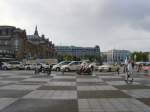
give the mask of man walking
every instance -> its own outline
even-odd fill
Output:
[[[2,62],[0,60],[0,70],[2,70]]]
[[[129,59],[127,66],[127,73],[125,77],[125,80],[128,84],[129,78],[132,78],[131,82],[133,82],[133,70],[131,61]]]
[[[51,74],[52,69],[52,65],[49,65],[47,73],[48,76],[52,75]]]

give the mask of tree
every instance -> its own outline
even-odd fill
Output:
[[[131,55],[131,59],[133,59],[135,61],[148,61],[148,57],[149,53],[147,52],[133,52]],[[136,57],[136,58],[135,59],[135,57]]]
[[[73,61],[73,56],[69,55],[65,55],[63,58],[63,60],[68,61]]]

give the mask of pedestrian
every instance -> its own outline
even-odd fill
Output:
[[[39,74],[40,70],[39,66],[38,65],[37,63],[35,66],[35,67],[34,71],[35,69],[34,73],[35,75]]]
[[[123,70],[125,74],[127,71],[128,59],[126,57],[124,64],[124,70]]]
[[[125,77],[125,81],[128,82],[130,77],[131,78],[132,78],[131,82],[133,82],[133,70],[131,61],[129,59],[127,66],[127,72]]]
[[[117,67],[117,70],[116,70],[118,74],[119,77],[120,69],[119,64]]]
[[[2,62],[0,60],[0,70],[2,70]]]
[[[47,73],[48,76],[51,75],[52,67],[52,65],[49,65]]]
[[[132,69],[134,69],[135,63],[134,65],[134,61],[132,61],[131,65],[132,63]]]
[[[141,72],[142,68],[142,64],[139,64],[138,67],[138,71],[136,72]]]

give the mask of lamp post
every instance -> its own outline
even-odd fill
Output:
[[[136,59],[137,57],[135,53],[134,58],[135,63],[136,61]]]
[[[150,53],[149,51],[148,59],[150,62]]]

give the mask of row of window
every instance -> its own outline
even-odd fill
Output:
[[[2,29],[4,30],[0,30],[0,35],[8,35],[12,33],[14,31],[11,29]]]
[[[8,50],[0,50],[0,53],[5,53],[14,54],[15,52],[16,51]]]
[[[11,43],[7,40],[0,40],[0,45],[9,45]]]
[[[84,48],[81,49],[77,48],[69,48],[71,49],[64,48],[56,48],[59,52],[59,50],[66,51],[87,51],[85,50],[92,51],[99,51],[99,49],[91,48],[86,48],[88,49]]]

